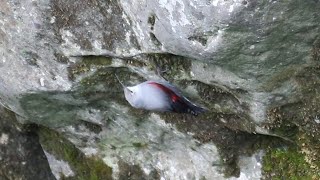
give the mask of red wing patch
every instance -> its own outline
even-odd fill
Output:
[[[171,111],[179,113],[191,113],[189,114],[197,115],[197,114],[205,111],[206,110],[202,108],[195,105],[184,99],[185,98],[178,95],[171,89],[162,84],[154,82],[148,82],[148,84],[149,84],[160,89],[165,93],[167,94],[167,95],[171,100]]]
[[[149,82],[148,84],[152,85],[162,90],[163,91],[169,96],[173,103],[175,103],[177,101],[181,101],[181,97],[178,96],[174,91],[167,87],[161,84],[154,82]]]

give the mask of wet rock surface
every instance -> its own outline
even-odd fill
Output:
[[[287,176],[319,179],[319,133],[320,115],[319,94],[320,60],[319,28],[320,4],[316,1],[226,1],[222,0],[206,1],[141,1],[137,2],[115,1],[24,1],[7,0],[0,2],[0,83],[0,101],[2,105],[16,113],[19,118],[11,125],[8,120],[14,116],[2,111],[0,126],[8,133],[1,133],[0,146],[7,145],[12,136],[12,148],[23,146],[31,152],[26,156],[19,157],[7,166],[1,164],[0,172],[6,179],[15,179],[9,172],[15,167],[13,174],[24,179],[49,179],[54,177],[58,179],[257,179],[267,179]],[[156,73],[156,68],[167,69],[163,77],[181,89],[190,99],[207,108],[208,112],[197,116],[169,113],[149,112],[132,108],[125,100],[121,86],[115,77],[116,73],[126,85],[134,85],[143,81],[162,78]],[[25,172],[19,171],[21,160],[40,165]],[[11,158],[10,148],[3,148],[3,159]],[[37,168],[44,168],[43,172],[35,177]],[[16,127],[35,127],[20,131]],[[52,173],[47,170],[50,166]]]

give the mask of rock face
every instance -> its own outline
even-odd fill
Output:
[[[37,133],[33,132],[35,127],[23,127],[17,124],[14,114],[7,112],[2,108],[0,110],[1,113],[0,118],[0,128],[1,132],[0,139],[0,179],[38,179],[51,180],[55,179],[51,171],[46,157],[38,140]]]
[[[0,174],[9,179],[34,179],[35,175],[40,179],[60,179],[248,179],[270,178],[287,176],[296,177],[304,176],[317,179],[320,175],[319,171],[320,105],[320,48],[319,29],[320,5],[318,1],[254,1],[249,0],[153,1],[69,1],[55,0],[27,1],[5,0],[0,2],[0,99],[1,105],[15,112],[18,120],[17,124],[22,127],[30,125],[37,127],[29,130],[32,135],[16,132],[13,138],[18,147],[21,138],[30,139],[34,146],[22,144],[33,154],[16,159],[16,163],[29,160],[38,161],[40,174],[34,174],[34,170],[26,171],[11,171],[16,176],[6,175],[10,168],[23,166],[0,166]],[[193,100],[207,107],[209,111],[196,117],[180,114],[150,112],[134,109],[125,101],[121,86],[114,77],[116,73],[126,85],[133,85],[148,79],[160,79],[155,70],[157,66],[168,70],[163,76],[178,87]],[[8,134],[1,134],[0,147],[8,147]],[[2,111],[0,128],[7,128],[6,112]],[[4,150],[0,157],[11,156]],[[52,174],[48,169],[48,161]]]

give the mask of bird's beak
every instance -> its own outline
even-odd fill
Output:
[[[123,88],[124,89],[126,89],[130,91],[132,90],[129,90],[120,80],[116,74],[115,73],[116,78]]]
[[[116,74],[115,75],[115,76],[119,83],[125,88],[124,84],[122,83]]]

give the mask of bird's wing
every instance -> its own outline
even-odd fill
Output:
[[[182,94],[176,87],[166,82],[152,81],[147,81],[146,83],[150,85],[152,85],[162,90],[168,97],[169,98],[172,110],[176,112],[186,113],[190,113],[196,115],[201,112],[203,112],[206,110],[205,109],[196,105],[189,100],[185,97]]]
[[[160,86],[158,87],[163,86],[165,86],[161,88],[169,90],[173,92],[178,96],[184,97],[183,96],[181,92],[178,88],[171,84],[166,81],[147,81],[144,83],[153,84],[157,84]]]
[[[180,98],[180,99],[183,98],[183,97],[174,86],[170,85],[170,86],[166,84],[155,81],[147,81],[146,83],[149,85],[151,85],[163,91],[170,99],[170,100],[174,102],[175,101]]]

